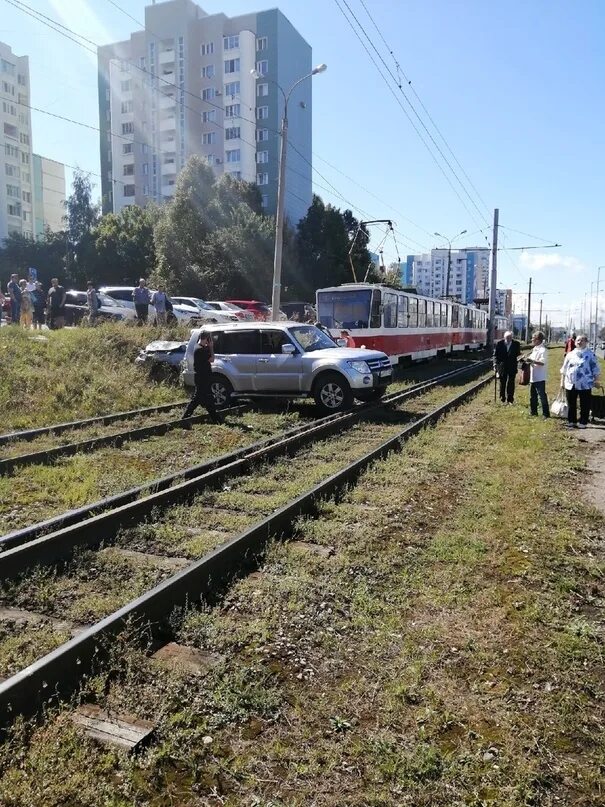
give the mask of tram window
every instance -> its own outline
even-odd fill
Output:
[[[426,327],[426,300],[418,300],[418,327]]]
[[[371,290],[337,290],[335,291],[320,291],[317,296],[318,304],[318,316],[321,323],[329,328],[367,328],[369,323]]]
[[[427,327],[433,327],[435,323],[434,320],[434,305],[432,301],[427,301],[426,306],[427,307],[426,322]]]
[[[371,313],[370,328],[381,328],[381,294],[380,290],[373,290],[372,301]]]
[[[397,325],[397,295],[392,293],[384,293],[383,298],[383,322],[385,328],[395,328]]]
[[[452,320],[451,324],[453,328],[455,328],[459,327],[459,308],[457,305],[453,305],[452,308]]]
[[[400,295],[398,300],[397,323],[397,328],[408,328],[408,299],[405,295]]]
[[[408,322],[408,327],[413,328],[417,327],[418,323],[417,310],[418,312],[418,300],[414,297],[410,297],[408,300],[408,307],[409,311]]]

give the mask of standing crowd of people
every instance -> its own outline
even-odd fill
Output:
[[[58,329],[64,326],[66,292],[63,286],[59,284],[58,278],[53,278],[49,290],[45,293],[42,283],[38,281],[30,274],[27,279],[19,279],[18,274],[13,273],[7,285],[6,296],[0,290],[0,321],[5,304],[8,302],[11,324],[34,330],[41,329],[45,323],[51,329]]]
[[[514,339],[512,332],[506,331],[503,339],[497,342],[494,352],[494,369],[499,380],[499,390],[501,402],[508,405],[514,404],[515,387],[518,375],[522,376],[521,382],[524,383],[523,374],[529,368],[530,414],[537,417],[539,403],[543,417],[550,418],[550,408],[546,389],[548,358],[544,332],[540,331],[535,332],[532,337],[532,351],[526,355],[522,355],[520,342]],[[566,341],[563,365],[560,370],[561,378],[561,389],[565,390],[567,405],[567,427],[585,429],[590,418],[592,388],[603,388],[599,382],[600,370],[599,363],[594,353],[588,346],[588,339],[586,335],[573,332]]]

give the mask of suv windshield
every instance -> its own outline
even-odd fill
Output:
[[[309,352],[337,347],[336,343],[325,333],[316,327],[310,325],[308,326],[293,327],[289,329],[290,334],[293,336],[305,352]]]

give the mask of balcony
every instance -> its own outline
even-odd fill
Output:
[[[160,110],[169,110],[167,109],[173,110],[176,104],[176,100],[174,96],[170,95],[162,95],[161,97],[159,106]]]
[[[165,118],[160,120],[160,132],[165,132],[176,131],[176,117]]]
[[[172,196],[174,195],[175,189],[175,184],[168,184],[166,185],[162,185],[162,195],[167,197]]]
[[[160,141],[160,149],[164,154],[176,153],[176,139],[172,138],[168,138]]]
[[[176,163],[173,159],[173,161],[167,161],[162,164],[161,169],[161,173],[166,176],[175,175],[177,172]]]
[[[175,50],[167,50],[160,53],[159,58],[159,64],[161,65],[174,63],[175,59]]]
[[[169,85],[175,83],[175,73],[171,71],[172,72],[165,72],[158,76],[158,85],[160,89],[165,88]]]

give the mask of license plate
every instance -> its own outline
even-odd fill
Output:
[[[391,370],[384,370],[380,372],[380,376],[381,378],[391,376],[392,373]]]

